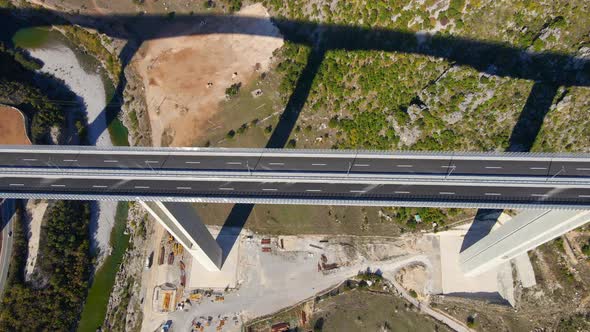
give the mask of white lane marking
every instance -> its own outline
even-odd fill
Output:
[[[367,167],[371,165],[369,164],[354,164],[354,166],[361,167]]]
[[[200,162],[196,161],[187,161],[184,163],[189,164],[200,164]]]
[[[544,167],[530,167],[531,170],[545,170],[548,168]]]
[[[284,163],[278,163],[274,162],[276,163],[269,163],[269,165],[273,165],[280,166],[284,165]]]
[[[234,190],[234,188],[220,187],[219,190],[225,190],[229,191]]]
[[[243,163],[239,162],[226,162],[226,164],[231,165],[240,165]]]
[[[546,194],[531,194],[531,196],[536,197],[546,197],[550,195]]]
[[[581,171],[590,171],[590,168],[576,168],[576,170]]]
[[[590,195],[578,195],[578,197],[583,198],[590,198]]]
[[[136,186],[133,188],[138,189],[148,189],[151,187],[147,186]]]
[[[39,159],[26,158],[21,160],[25,161],[36,161]]]
[[[408,194],[411,192],[407,191],[394,191],[395,194]]]
[[[102,162],[109,163],[116,163],[119,161],[117,160],[105,160]]]
[[[25,185],[20,183],[17,183],[13,184],[9,184],[9,186],[23,186]]]
[[[320,192],[323,190],[317,189],[307,189],[306,192]]]
[[[485,196],[501,196],[501,193],[485,193]]]
[[[350,190],[351,193],[366,193],[366,191],[362,190]]]
[[[261,190],[266,191],[276,191],[279,189],[273,188],[264,188]]]
[[[486,169],[501,169],[504,167],[498,166],[485,166]]]
[[[312,166],[326,166],[326,164],[324,163],[313,163]]]
[[[144,162],[149,163],[159,163],[159,161],[147,160]]]
[[[454,165],[450,165],[452,166],[444,165],[446,166],[441,166],[441,168],[454,168],[457,166]]]
[[[180,186],[182,187],[176,187],[176,189],[187,190],[193,189],[190,187],[184,187]]]
[[[403,164],[401,165],[396,165],[397,167],[402,168],[412,168],[413,166],[414,165]]]
[[[76,162],[79,160],[73,159],[64,159],[63,162]]]
[[[109,186],[103,185],[94,185],[91,187],[96,188],[106,188]]]
[[[440,195],[453,195],[456,193],[454,192],[439,192]]]
[[[66,187],[66,185],[62,184],[52,184],[51,187]]]

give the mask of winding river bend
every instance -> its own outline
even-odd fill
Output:
[[[77,95],[80,101],[79,111],[86,114],[89,125],[88,130],[89,142],[98,146],[128,145],[127,130],[117,119],[107,127],[105,109],[112,97],[114,88],[105,70],[97,59],[87,54],[66,38],[58,31],[40,28],[21,29],[13,39],[15,45],[28,50],[31,56],[44,62],[40,72],[49,74],[64,81],[71,91]],[[118,269],[129,242],[129,236],[124,234],[127,217],[127,202],[95,202],[92,205],[93,215],[90,226],[92,249],[98,259],[95,272],[78,329],[78,331],[94,331],[103,323],[110,295]]]

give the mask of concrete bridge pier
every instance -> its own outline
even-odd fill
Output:
[[[491,269],[503,262],[510,260],[538,246],[564,234],[590,221],[590,211],[548,210],[529,210],[520,213],[500,227],[460,253],[460,261],[461,267],[466,276],[473,277]]]
[[[187,203],[139,201],[144,208],[159,222],[163,225],[166,229],[203,267],[209,271],[220,271],[222,263],[222,249],[201,220],[197,213],[191,205]]]

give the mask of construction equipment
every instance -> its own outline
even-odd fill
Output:
[[[163,245],[160,249],[158,259],[158,265],[162,265],[164,262],[165,252],[165,248]]]

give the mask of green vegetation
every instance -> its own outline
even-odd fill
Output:
[[[555,331],[568,332],[586,331],[590,330],[590,313],[578,313],[570,316],[569,318],[561,319]]]
[[[94,278],[88,294],[78,329],[78,331],[96,331],[102,324],[104,320],[110,295],[114,284],[116,275],[128,245],[130,236],[124,234],[127,220],[128,210],[128,202],[118,202],[114,226],[111,233],[110,244],[112,248],[112,252],[106,259],[102,267],[94,274]]]
[[[114,55],[107,49],[103,45],[101,39],[101,35],[94,33],[92,33],[85,29],[74,25],[69,26],[60,26],[60,29],[63,30],[67,38],[77,45],[81,46],[94,56],[103,62],[112,79],[113,79],[115,84],[117,84],[121,73],[121,64],[118,57]]]
[[[467,321],[466,322],[468,327],[473,329],[473,328],[477,327],[477,323],[476,319],[474,315],[471,315],[467,317]]]
[[[225,91],[225,94],[230,98],[237,95],[239,93],[241,85],[241,82],[240,82],[232,84],[229,88],[228,87]]]
[[[222,0],[226,5],[229,11],[231,12],[235,12],[240,10],[242,6],[242,0]],[[207,8],[212,8],[212,6],[211,6]],[[209,1],[205,2],[208,3]]]
[[[587,255],[585,256],[590,257],[590,239],[588,239],[587,242],[582,245],[581,249],[584,255]]]
[[[48,210],[47,220],[42,230],[44,236],[39,249],[39,256],[38,260],[42,274],[48,278],[47,285],[40,289],[34,288],[25,282],[22,273],[26,257],[26,245],[23,249],[20,239],[15,246],[15,268],[19,273],[12,274],[2,302],[2,308],[0,312],[0,329],[4,331],[65,331],[72,330],[77,324],[78,320],[86,294],[91,262],[88,237],[88,226],[90,217],[89,206],[88,202],[70,201],[58,201]],[[15,236],[22,237],[21,230],[15,231]]]
[[[41,88],[40,83],[31,67],[22,62],[23,56],[17,56],[21,51],[5,48],[4,44],[0,43],[0,78],[0,103],[14,106],[22,110],[29,120],[30,130],[30,138],[33,144],[47,144],[50,140],[49,136],[50,128],[55,127],[61,128],[64,124],[65,119],[63,107],[52,100],[68,101],[74,103],[76,99],[74,95],[59,82],[48,77],[44,77],[43,83],[51,88]],[[42,91],[47,91],[52,94],[50,98]]]
[[[412,289],[411,288],[408,292],[411,297],[416,298],[418,297],[418,295],[416,291]]]

